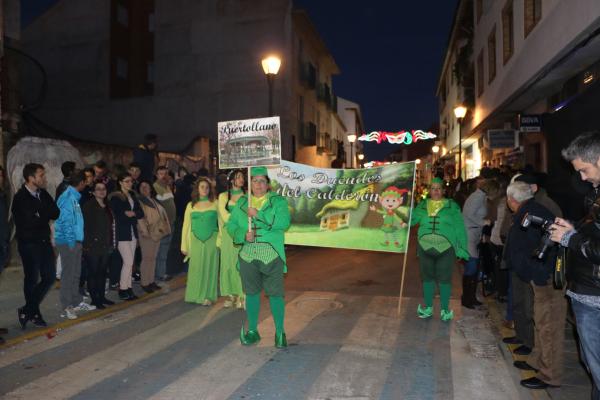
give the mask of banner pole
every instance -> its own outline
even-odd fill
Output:
[[[403,263],[402,273],[401,277],[400,290],[398,304],[397,312],[397,316],[400,317],[402,307],[402,303],[404,284],[408,251],[409,248],[411,224],[413,209],[415,188],[416,172],[416,163],[414,163],[413,172],[413,179],[411,195],[410,207],[409,220],[407,228],[407,233],[406,244]]]
[[[248,181],[248,209],[252,207],[251,200],[252,196],[251,195],[251,168],[250,165],[247,169]],[[251,222],[252,220],[251,216],[248,213],[248,232],[251,232],[252,230]]]

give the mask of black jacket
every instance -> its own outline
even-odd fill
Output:
[[[133,209],[124,194],[120,192],[113,192],[109,197],[109,205],[114,215],[116,227],[116,235],[117,241],[132,241],[132,228],[136,240],[138,238],[137,221],[145,216],[137,198],[133,192],[130,192],[134,203]],[[129,217],[125,215],[125,211],[135,211],[135,217]]]
[[[156,152],[148,149],[145,145],[141,145],[137,148],[133,150],[133,161],[140,165],[141,174],[140,175],[140,180],[146,180],[150,182],[153,182],[155,163]]]
[[[527,228],[524,228],[520,225],[524,215],[528,213],[545,219],[550,221],[554,221],[555,217],[549,210],[534,200],[530,199],[523,203],[517,212],[513,215],[513,223],[509,231],[506,245],[504,255],[508,268],[514,271],[521,280],[525,282],[533,281],[535,285],[540,286],[547,285],[553,272],[557,254],[557,250],[556,245],[549,249],[544,259],[540,260],[533,256],[533,252],[537,249],[541,242],[543,234],[542,228],[531,225]]]
[[[113,215],[108,204],[104,208],[94,199],[88,201],[83,205],[82,210],[84,221],[84,232],[83,251],[87,254],[98,256],[110,253],[113,249],[115,244],[113,240],[114,239],[115,227]]]
[[[59,209],[52,198],[46,190],[42,189],[39,190],[39,199],[33,196],[24,185],[23,185],[13,198],[12,212],[16,230],[16,236],[19,241],[29,242],[50,241],[50,228],[49,224],[50,220],[55,220],[59,217],[60,213]]]
[[[578,294],[600,296],[600,208],[596,200],[600,195],[597,189],[593,189],[585,198],[585,208],[588,213],[587,217],[580,221],[575,225],[577,232],[570,239],[568,245],[567,263],[566,268],[568,286],[570,290]]]

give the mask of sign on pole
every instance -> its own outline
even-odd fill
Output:
[[[277,165],[281,163],[281,142],[280,121],[280,117],[271,117],[267,118],[253,119],[219,122],[218,125],[218,142],[219,168],[223,169],[242,168],[254,166]]]

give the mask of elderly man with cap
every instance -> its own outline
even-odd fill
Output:
[[[418,253],[424,297],[425,307],[418,306],[417,313],[420,318],[430,318],[433,313],[433,298],[437,283],[439,288],[441,308],[440,316],[443,321],[450,321],[454,316],[453,311],[449,309],[449,301],[451,292],[453,268],[456,262],[456,258],[469,259],[469,254],[467,248],[467,236],[460,208],[455,201],[443,197],[443,180],[436,177],[431,181],[429,198],[421,202],[416,206],[412,215],[411,225],[419,225],[418,234]]]
[[[240,197],[232,211],[226,227],[234,242],[241,245],[238,261],[243,289],[246,294],[246,311],[249,329],[245,332],[243,327],[239,338],[243,345],[251,345],[259,342],[261,338],[257,330],[258,318],[260,310],[260,297],[263,289],[268,297],[275,325],[275,347],[280,348],[288,347],[284,327],[284,319],[285,309],[283,275],[287,270],[284,246],[284,233],[290,225],[291,219],[287,202],[282,196],[270,191],[270,183],[266,167],[254,167],[251,171],[251,194]],[[249,218],[251,223],[249,230]]]

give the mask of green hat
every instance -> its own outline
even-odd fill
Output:
[[[431,180],[430,184],[438,184],[443,185],[444,183],[444,182],[441,178],[437,177],[435,177]]]
[[[268,176],[268,172],[267,168],[263,166],[258,166],[260,167],[251,167],[251,175],[252,177],[257,176]]]

